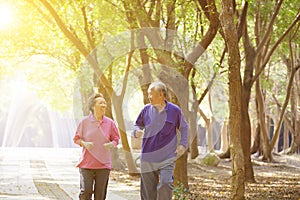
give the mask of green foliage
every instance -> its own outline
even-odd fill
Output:
[[[22,67],[25,75],[30,83],[30,89],[35,92],[40,99],[49,107],[55,110],[63,111],[70,110],[72,107],[75,77],[76,73],[73,71],[63,67],[58,61],[50,58],[46,56],[34,56],[28,63],[24,63]]]
[[[0,32],[0,41],[3,45],[0,48],[3,61],[0,56],[0,63],[1,76],[13,75],[16,71],[21,70],[26,74],[27,78],[32,84],[32,90],[47,104],[54,109],[61,110],[71,109],[76,73],[80,73],[80,67],[85,59],[80,55],[78,50],[61,31],[53,18],[45,7],[38,1],[27,2],[21,1],[15,1],[11,6],[14,12],[14,23],[6,29]],[[105,1],[87,0],[85,1],[63,1],[54,3],[49,1],[50,5],[54,8],[60,18],[66,27],[73,33],[85,44],[87,48],[91,48],[87,38],[87,34],[84,29],[84,21],[82,9],[85,8],[88,25],[91,31],[91,35],[96,45],[102,42],[103,34],[113,34],[124,26],[119,15],[112,18],[110,13],[115,13],[111,9],[116,5]],[[32,61],[32,57],[36,57],[41,54],[46,56],[42,63],[40,59],[38,62]],[[93,84],[81,83],[81,90],[90,90]],[[86,74],[89,78],[93,77]],[[111,27],[114,23],[114,28]]]
[[[174,193],[174,200],[188,200],[190,195],[190,193],[189,189],[184,186],[183,183],[178,182],[177,186],[175,187],[173,193],[174,191],[173,195]]]
[[[28,80],[32,82],[32,89],[50,105],[58,109],[64,110],[70,105],[74,87],[80,86],[81,92],[88,93],[93,85],[93,70],[85,71],[86,59],[58,27],[53,17],[39,0],[29,1],[15,0],[11,5],[14,11],[14,21],[10,26],[0,31],[1,52],[0,63],[1,77],[12,76],[19,70],[25,71],[28,76]],[[112,80],[113,86],[120,87],[125,71],[127,51],[129,51],[128,34],[119,34],[126,32],[130,26],[125,15],[131,10],[126,10],[123,6],[123,1],[101,1],[95,0],[69,1],[48,1],[71,33],[79,39],[90,52],[94,49],[88,39],[88,36],[92,38],[97,49],[98,61],[104,74],[108,75],[108,67],[112,67]],[[193,81],[196,85],[196,94],[198,99],[209,84],[215,72],[216,77],[210,91],[212,107],[212,114],[218,119],[223,119],[228,115],[227,100],[228,100],[227,55],[221,64],[220,60],[225,46],[222,34],[218,34],[195,65],[196,73]],[[188,1],[180,0],[175,2],[175,24],[180,36],[178,47],[173,49],[175,53],[182,52],[185,57],[197,43],[202,39],[208,28],[209,22],[207,18],[196,1]],[[269,22],[275,6],[275,1],[260,1],[261,6],[256,1],[250,0],[247,15],[247,26],[251,42],[256,47],[255,28],[258,12],[261,17],[257,27],[262,37]],[[285,68],[280,68],[273,69],[275,65],[281,61],[283,57],[289,57],[288,39],[287,37],[275,53],[270,63],[270,79],[262,81],[262,87],[268,94],[272,93],[275,83],[278,88],[278,99],[283,99],[286,78],[282,75],[287,73]],[[286,0],[283,4],[273,27],[270,43],[270,47],[276,42],[279,37],[286,29],[295,17],[298,9],[293,0]],[[141,75],[141,64],[139,52],[135,50],[130,68],[134,81],[128,84],[136,85],[137,77]],[[156,6],[150,17],[151,19],[160,18],[160,28],[165,28],[168,22],[167,3],[174,3],[171,1],[161,1],[161,13],[156,17]],[[26,59],[38,54],[46,55],[48,63],[27,63]],[[154,68],[158,65],[157,56],[152,48],[146,49]],[[241,12],[244,1],[237,1],[237,11]],[[242,58],[241,65],[245,66],[242,41],[240,47]],[[148,13],[152,2],[147,1],[143,5]],[[211,108],[207,99],[202,104],[206,109]],[[220,2],[216,2],[218,12],[223,11]],[[293,44],[299,44],[300,37],[294,37]],[[83,9],[86,15],[87,24],[84,23]],[[141,24],[133,18],[136,28]],[[85,29],[85,24],[90,32],[90,36]],[[131,1],[126,0],[125,3],[133,5]],[[77,80],[81,84],[73,86]],[[61,99],[69,99],[62,103]],[[182,66],[176,70],[182,71]]]

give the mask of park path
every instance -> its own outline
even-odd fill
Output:
[[[16,200],[20,199],[25,200],[67,200],[78,199],[79,185],[79,171],[75,166],[79,158],[81,149],[79,148],[0,148],[0,199],[5,199]],[[117,183],[110,180],[108,191],[107,200],[126,200],[125,195],[122,195],[122,190],[127,193],[131,193],[138,198],[138,192],[122,183]]]

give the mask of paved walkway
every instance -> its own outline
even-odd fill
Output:
[[[67,200],[78,199],[79,185],[79,174],[78,170],[75,166],[79,158],[81,149],[77,148],[0,148],[0,199],[5,199],[16,200],[20,199],[24,200]],[[118,184],[110,180],[108,191],[107,200],[126,200],[122,194],[120,197],[120,190],[124,190],[126,192],[132,192],[137,197],[129,200],[138,199],[138,192],[127,186]]]

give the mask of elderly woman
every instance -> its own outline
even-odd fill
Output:
[[[79,200],[88,200],[92,199],[92,195],[94,192],[94,200],[105,200],[110,171],[112,169],[112,165],[110,149],[111,149],[117,146],[120,138],[118,130],[113,120],[105,116],[106,102],[102,94],[97,93],[90,97],[89,102],[89,110],[91,111],[90,115],[84,117],[77,127],[76,133],[73,139],[75,144],[81,145],[82,149],[82,154],[77,167],[79,168],[80,176],[80,189]]]

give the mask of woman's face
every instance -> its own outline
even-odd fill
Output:
[[[95,99],[94,112],[97,115],[104,115],[105,113],[106,107],[107,105],[105,99],[101,97],[99,97]]]

